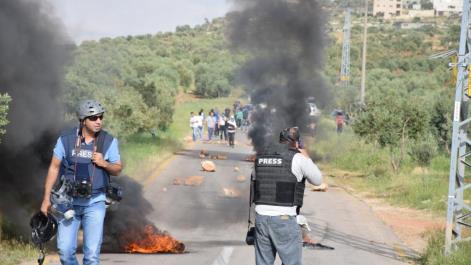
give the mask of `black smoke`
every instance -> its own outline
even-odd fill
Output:
[[[52,147],[59,131],[64,126],[62,106],[57,102],[60,97],[65,65],[69,57],[69,42],[65,36],[58,20],[51,16],[52,12],[51,7],[43,1],[17,0],[1,0],[0,5],[0,94],[8,93],[12,99],[8,116],[10,123],[6,128],[7,132],[0,145],[0,215],[5,225],[12,224],[24,232],[28,231],[28,223],[32,207],[39,209],[47,167],[52,155]]]
[[[6,128],[7,132],[0,145],[0,220],[8,236],[30,238],[29,220],[33,213],[39,210],[44,190],[45,179],[55,143],[61,131],[72,125],[65,122],[63,105],[60,100],[63,89],[63,82],[67,64],[72,62],[71,57],[74,46],[65,35],[60,21],[54,17],[52,8],[43,0],[1,0],[0,5],[0,94],[8,93],[12,98],[8,115],[9,124]],[[142,228],[152,224],[146,217],[152,210],[151,204],[143,198],[141,185],[126,176],[118,179],[125,191],[125,197],[117,211],[110,212],[106,219],[105,230],[105,249],[116,251],[123,251],[123,247],[130,241],[129,232],[138,235],[142,234]],[[166,233],[154,227],[155,232],[161,234]]]
[[[280,129],[293,126],[299,126],[301,130],[306,127],[308,115],[306,102],[308,98],[314,97],[317,104],[321,106],[327,103],[331,97],[321,75],[325,39],[324,26],[325,17],[321,7],[315,0],[234,0],[237,10],[228,15],[229,19],[229,30],[228,34],[230,42],[234,49],[248,51],[251,58],[242,68],[239,80],[250,92],[251,102],[255,107],[253,128],[249,133],[257,152],[263,151],[275,141]]]

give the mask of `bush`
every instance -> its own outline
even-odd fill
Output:
[[[412,145],[410,149],[409,154],[414,161],[416,162],[421,166],[428,166],[432,160],[437,154],[437,144],[432,136],[429,136],[423,139],[417,140],[412,144]]]

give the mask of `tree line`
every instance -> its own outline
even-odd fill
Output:
[[[366,105],[362,106],[358,105],[361,69],[362,27],[354,24],[352,28],[351,51],[351,73],[350,86],[347,90],[339,85],[338,79],[342,42],[332,37],[333,46],[327,49],[327,57],[326,72],[335,94],[335,104],[351,111],[353,118],[353,131],[361,138],[378,146],[389,150],[392,167],[397,170],[405,158],[409,157],[421,165],[427,165],[436,154],[448,152],[451,141],[451,115],[453,106],[452,102],[455,88],[455,78],[449,68],[450,58],[432,60],[429,56],[440,51],[458,48],[459,21],[438,18],[431,23],[418,29],[401,29],[391,24],[385,23],[370,17],[372,25],[368,29],[367,72],[366,85]],[[331,37],[340,30],[331,26]],[[344,25],[338,16],[337,25]]]
[[[104,38],[97,41],[86,41],[75,49],[73,59],[67,70],[65,81],[64,101],[69,112],[73,112],[79,100],[90,97],[95,98],[103,103],[107,108],[107,127],[114,134],[125,137],[140,131],[155,129],[165,130],[171,124],[175,106],[175,98],[180,91],[191,91],[200,97],[223,97],[230,94],[236,67],[243,60],[243,56],[229,52],[224,36],[224,19],[216,19],[196,27],[180,26],[174,32],[112,38]]]

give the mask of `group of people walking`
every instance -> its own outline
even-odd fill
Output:
[[[193,141],[202,140],[212,141],[216,139],[223,140],[229,144],[229,146],[234,147],[235,145],[234,141],[235,137],[236,130],[240,125],[237,120],[232,111],[228,107],[224,111],[220,111],[216,108],[210,110],[205,117],[205,111],[202,108],[198,113],[192,112],[190,114],[190,127],[192,130],[192,137]],[[207,136],[208,137],[204,138],[204,130],[205,126],[207,129]]]

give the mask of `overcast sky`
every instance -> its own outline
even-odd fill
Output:
[[[188,24],[193,26],[204,23],[205,18],[211,19],[223,16],[229,10],[230,4],[228,0],[46,0],[53,5],[56,11],[56,15],[62,20],[69,34],[76,42],[108,36],[133,35],[139,34],[156,33],[160,31],[174,31],[176,26]]]

